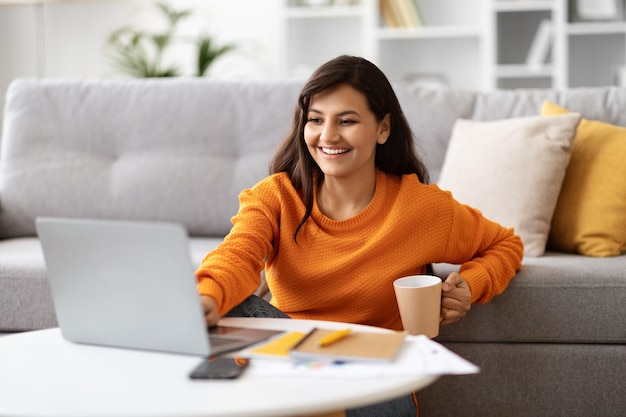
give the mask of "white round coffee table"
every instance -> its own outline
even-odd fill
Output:
[[[243,376],[237,380],[225,381],[193,381],[188,378],[189,373],[202,359],[197,357],[73,344],[64,340],[58,328],[0,337],[0,416],[62,416],[66,417],[167,416],[280,416],[317,414],[377,403],[419,390],[435,381],[437,377],[424,375],[346,380],[336,379]],[[322,325],[327,328],[342,328],[347,324],[283,319],[251,319],[227,318],[220,324],[288,330],[305,330]],[[351,325],[356,328],[375,329],[370,327]]]

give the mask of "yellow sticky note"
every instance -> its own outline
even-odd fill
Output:
[[[290,332],[250,351],[251,354],[256,354],[283,357],[289,357],[289,351],[307,334],[302,332]]]

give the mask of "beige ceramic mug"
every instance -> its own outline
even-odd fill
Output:
[[[423,334],[430,338],[436,337],[439,331],[441,300],[441,291],[442,281],[439,277],[431,275],[414,275],[400,278],[394,281],[394,288],[404,330],[413,335]]]

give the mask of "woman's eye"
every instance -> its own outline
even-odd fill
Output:
[[[322,122],[320,118],[313,117],[309,117],[311,118],[308,118],[308,122],[311,123],[316,124],[320,124]]]
[[[339,122],[340,125],[350,125],[355,123],[355,121],[351,119],[341,119]]]

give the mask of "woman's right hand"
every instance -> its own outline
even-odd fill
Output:
[[[208,327],[217,325],[219,318],[218,310],[217,305],[215,299],[209,296],[200,296],[200,297],[204,312],[206,323]]]

